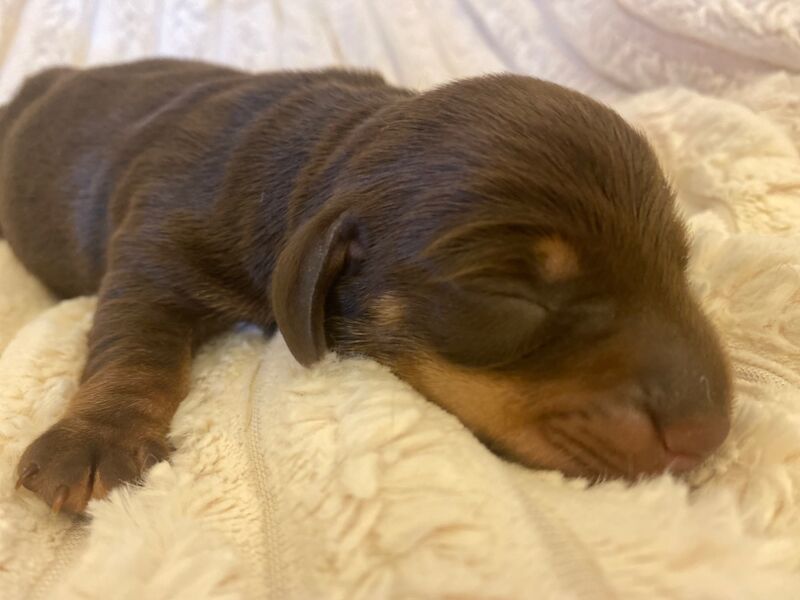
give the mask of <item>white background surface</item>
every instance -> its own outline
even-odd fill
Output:
[[[19,267],[5,245],[0,246],[0,447],[0,594],[5,598],[197,599],[202,598],[575,598],[800,599],[800,99],[800,4],[794,0],[369,0],[173,1],[0,0],[0,98],[7,98],[27,73],[57,63],[90,64],[161,54],[211,59],[254,69],[321,67],[333,63],[376,68],[394,82],[422,88],[453,78],[503,69],[536,74],[610,99],[648,134],[672,178],[694,234],[691,281],[728,345],[735,367],[737,404],[731,437],[716,461],[696,477],[697,489],[664,477],[629,488],[615,482],[584,489],[580,483],[511,467],[488,453],[456,420],[418,397],[370,362],[329,360],[313,371],[298,370],[279,338],[268,344],[252,333],[231,334],[208,346],[196,362],[190,394],[173,422],[176,455],[152,470],[143,489],[119,490],[108,501],[94,504],[92,524],[51,517],[38,499],[13,490],[13,467],[26,444],[58,417],[78,381],[93,305],[91,298],[57,303]]]

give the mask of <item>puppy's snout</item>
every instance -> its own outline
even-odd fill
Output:
[[[723,442],[729,432],[729,419],[726,413],[710,411],[685,417],[671,417],[667,420],[650,410],[639,402],[614,402],[603,410],[608,466],[617,466],[622,475],[630,478],[667,472],[682,474],[696,467],[711,455]]]
[[[696,375],[690,367],[679,367],[675,369],[662,369],[659,384],[648,377],[628,388],[628,393],[622,395],[623,406],[611,410],[611,429],[618,431],[608,438],[622,453],[638,455],[637,459],[629,463],[628,476],[663,472],[684,473],[699,465],[715,451],[727,437],[730,427],[728,412],[727,386],[723,383],[711,384],[709,375]]]
[[[643,346],[636,362],[634,393],[629,395],[628,400],[650,418],[655,434],[652,452],[662,457],[655,471],[667,470],[677,473],[689,471],[707,458],[723,443],[729,432],[730,385],[725,357],[710,329],[705,330],[706,335],[686,335],[666,327],[654,327],[659,343]],[[702,331],[708,326],[705,320],[697,323],[697,331]]]
[[[674,472],[683,472],[692,469],[704,460],[723,443],[728,434],[730,426],[728,417],[724,414],[709,414],[698,418],[686,419],[665,426],[660,429],[662,441],[667,452],[668,462],[666,468]]]

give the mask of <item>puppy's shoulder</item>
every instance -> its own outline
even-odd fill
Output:
[[[49,92],[55,87],[76,73],[77,69],[64,66],[56,66],[47,68],[27,77],[9,103],[4,114],[4,119],[12,120],[17,113]]]
[[[25,113],[29,107],[36,105],[46,98],[65,81],[71,78],[78,70],[63,66],[58,66],[42,70],[26,78],[9,103],[4,107],[0,107],[0,144],[2,144],[12,126]]]

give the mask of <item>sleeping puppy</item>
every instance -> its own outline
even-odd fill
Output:
[[[253,74],[196,62],[153,60],[84,70],[54,68],[29,79],[0,116],[0,225],[20,261],[59,297],[99,294],[81,385],[63,417],[29,446],[18,463],[18,480],[58,511],[77,513],[118,484],[137,480],[146,468],[168,456],[170,420],[188,389],[192,354],[210,336],[244,320],[272,332],[276,324],[297,361],[311,366],[329,350],[374,358],[460,420],[495,452],[532,468],[557,469],[571,476],[631,478],[668,471],[681,473],[700,463],[723,441],[729,429],[730,373],[716,334],[687,289],[687,235],[675,211],[673,195],[646,141],[611,110],[574,91],[528,77],[501,75],[464,80],[421,94],[390,86],[376,75],[341,71]]]

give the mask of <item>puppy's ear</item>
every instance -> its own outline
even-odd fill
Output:
[[[272,278],[272,308],[279,328],[292,354],[303,366],[309,366],[320,359],[327,349],[324,327],[326,299],[332,285],[346,266],[351,247],[355,242],[358,232],[356,219],[345,212],[332,219],[322,215],[306,222],[291,236],[288,243],[279,256]]]

